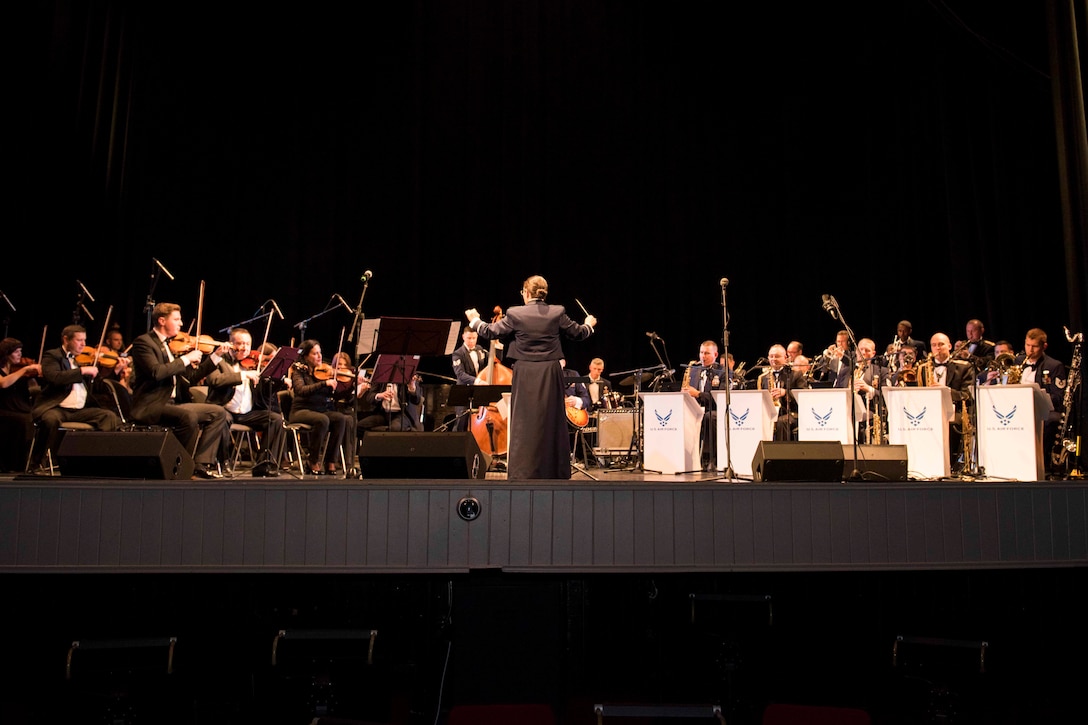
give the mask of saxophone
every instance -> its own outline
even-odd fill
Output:
[[[929,353],[924,361],[918,364],[916,368],[917,372],[917,382],[919,387],[931,387],[935,384],[934,376],[933,353]]]
[[[1080,383],[1081,345],[1083,338],[1083,333],[1070,335],[1069,328],[1064,327],[1067,340],[1071,343],[1075,343],[1071,362],[1067,372],[1066,388],[1063,400],[1063,410],[1055,443],[1051,455],[1052,463],[1056,466],[1064,466],[1070,453],[1077,453],[1078,443],[1071,435],[1071,428],[1072,408],[1074,403],[1076,391]]]
[[[682,390],[691,387],[690,383],[691,373],[692,367],[699,362],[695,360],[691,360],[686,368],[682,379],[681,388]]]

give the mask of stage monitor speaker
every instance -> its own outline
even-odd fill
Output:
[[[598,419],[597,452],[602,453],[612,451],[629,451],[633,438],[635,409],[614,409],[612,410],[601,410],[597,412]]]
[[[363,478],[390,478],[485,479],[491,460],[488,454],[483,453],[471,432],[366,432],[362,439],[359,455]]]
[[[753,477],[755,481],[793,481],[820,482],[841,481],[843,470],[843,445],[838,441],[761,441],[754,455],[752,465]]]
[[[58,447],[57,458],[62,476],[147,479],[152,480],[190,480],[195,466],[193,460],[172,431],[71,431],[65,434]]]
[[[880,445],[858,444],[857,449],[857,467],[861,481],[907,481],[907,445]],[[854,445],[842,444],[844,461],[843,472],[843,480],[851,481],[854,469]]]

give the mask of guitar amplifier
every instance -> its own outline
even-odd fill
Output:
[[[630,449],[634,430],[635,415],[637,411],[633,408],[625,409],[598,410],[597,437],[597,445],[593,451],[600,455],[606,455],[610,453],[625,453]]]

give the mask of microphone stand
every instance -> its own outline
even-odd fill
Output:
[[[853,388],[854,375],[856,370],[857,360],[857,344],[855,336],[851,328],[844,319],[838,304],[833,297],[824,306],[831,316],[842,324],[848,335],[850,342],[850,347],[848,351],[850,361],[848,379],[849,398],[850,402],[851,436],[853,444],[853,468],[851,473],[846,481],[861,481],[863,478],[858,466],[858,439],[856,404],[854,398],[856,394]]]
[[[154,292],[161,272],[166,271],[167,275],[171,274],[153,257],[152,271],[150,277],[150,286],[144,307],[144,311],[146,315],[146,330],[152,329],[152,316],[154,307],[156,303],[154,299]],[[172,274],[169,278],[173,279]]]
[[[733,481],[739,479],[732,466],[731,453],[731,430],[730,420],[731,406],[731,391],[733,384],[733,370],[729,368],[729,332],[728,327],[729,317],[727,309],[726,290],[728,283],[728,279],[723,277],[721,281],[721,301],[723,316],[722,356],[725,360],[726,379],[725,392],[725,409],[724,413],[726,462],[726,466],[721,476],[707,480],[722,480]],[[713,430],[709,433],[715,436],[717,431]]]
[[[253,316],[245,320],[240,321],[219,329],[218,332],[222,334],[228,333],[234,328],[244,326],[261,319],[270,317],[273,313],[273,311],[265,311],[263,305],[262,308]]]
[[[8,337],[9,326],[12,318],[9,312],[5,312],[3,324],[4,324],[4,338]],[[0,291],[0,298],[2,298],[11,312],[18,312],[4,292]]]
[[[307,324],[313,320],[321,317],[328,313],[336,310],[337,306],[327,306],[324,310],[295,324],[294,327],[299,329],[300,343],[306,339],[305,333]],[[333,298],[329,298],[331,303],[335,298],[335,295]]]
[[[361,278],[363,286],[359,301],[354,311],[354,316],[350,332],[347,338],[347,342],[352,342],[356,331],[364,318],[362,310],[363,304],[371,275],[367,274]]]

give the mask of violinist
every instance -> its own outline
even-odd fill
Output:
[[[0,471],[23,471],[26,464],[28,450],[34,434],[32,412],[34,391],[37,387],[37,382],[31,383],[41,372],[41,364],[22,356],[22,342],[10,337],[0,340]]]
[[[345,432],[345,455],[349,457],[349,462],[353,464],[358,447],[358,405],[361,398],[371,387],[363,369],[353,367],[349,352],[340,351],[332,358],[337,384],[334,394],[334,404],[336,410],[348,416],[351,421]]]
[[[221,449],[221,459],[226,460],[229,454],[230,442],[229,428],[232,423],[239,423],[264,432],[264,449],[275,452],[280,452],[284,435],[283,420],[281,413],[270,408],[270,401],[275,396],[261,395],[262,380],[257,369],[260,362],[258,353],[252,350],[252,335],[246,328],[236,327],[231,330],[229,335],[233,350],[222,358],[214,370],[207,375],[208,395],[207,402],[219,404],[226,409],[228,416]]]
[[[124,337],[119,327],[114,324],[107,332],[104,339],[104,343],[99,352],[100,379],[114,379],[131,393],[131,362],[125,349]]]
[[[346,430],[355,423],[352,418],[336,409],[334,397],[338,383],[332,365],[328,363],[323,363],[320,343],[312,338],[301,342],[299,360],[292,365],[291,374],[292,400],[289,422],[309,424],[311,428],[308,444],[311,475],[335,475],[337,471],[336,460],[345,442]],[[323,444],[325,448],[323,460],[321,456]]]
[[[152,310],[153,328],[133,340],[131,352],[133,367],[133,400],[132,417],[138,424],[170,426],[184,447],[194,455],[194,479],[221,479],[216,464],[216,457],[227,422],[227,412],[220,404],[193,402],[189,387],[212,372],[231,348],[228,343],[219,344],[207,355],[198,345],[187,351],[180,347],[176,350],[169,345],[182,329],[181,307],[175,303],[159,302]]]
[[[61,423],[74,421],[91,424],[99,431],[113,431],[120,427],[120,417],[112,410],[102,407],[91,393],[91,385],[100,372],[94,360],[83,360],[81,355],[86,347],[86,329],[80,325],[65,326],[61,333],[61,346],[43,352],[41,392],[35,402],[32,415],[39,426],[44,445],[36,445],[31,461],[32,470],[39,466],[46,450],[54,450],[59,442]]]

